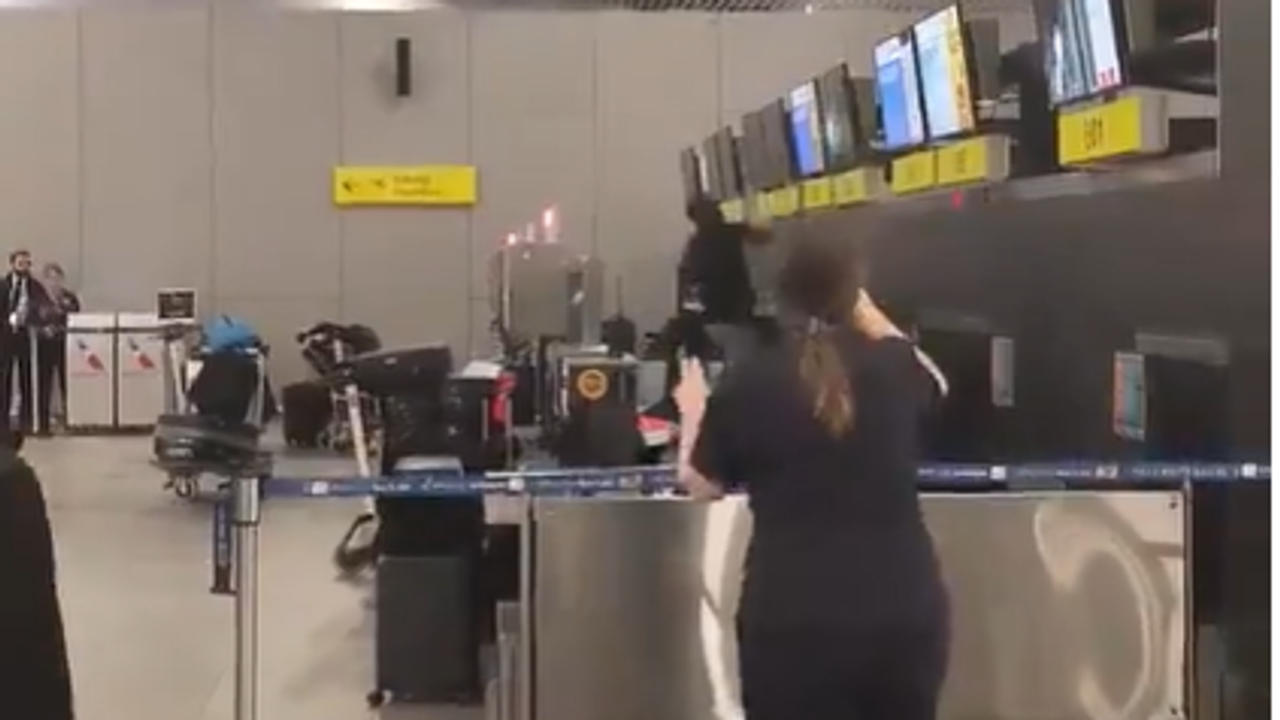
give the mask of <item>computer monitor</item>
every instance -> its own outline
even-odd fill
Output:
[[[824,172],[826,163],[822,133],[822,116],[815,82],[808,81],[788,92],[787,100],[789,127],[792,146],[794,150],[796,171],[801,178],[818,176]]]
[[[720,142],[716,132],[702,142],[704,166],[706,177],[706,196],[712,200],[718,201],[726,199],[723,189],[722,169],[723,165],[720,159]]]
[[[871,132],[867,133],[867,120],[874,120],[874,96],[865,92],[859,93],[856,82],[849,76],[846,65],[842,63],[819,76],[817,83],[819,103],[822,111],[822,132],[826,155],[828,170],[843,170],[854,166],[859,158],[860,150],[868,144],[870,134],[874,132],[874,122],[871,123]]]
[[[912,29],[916,46],[925,120],[929,136],[935,140],[971,132],[976,129],[976,120],[972,55],[958,5],[953,4],[917,22]]]
[[[1058,105],[1073,102],[1119,88],[1126,83],[1130,40],[1126,19],[1126,0],[1041,0],[1038,4],[1051,104]]]
[[[755,190],[761,190],[769,186],[770,177],[766,145],[764,136],[761,113],[757,112],[744,114],[741,120],[743,132],[739,158],[742,166],[745,184]]]
[[[705,188],[702,181],[701,161],[695,148],[689,147],[680,151],[679,160],[684,200],[686,205],[701,197],[705,194]]]
[[[912,31],[907,31],[881,41],[874,49],[874,58],[876,89],[883,136],[883,145],[886,150],[900,150],[923,144],[926,138],[926,131],[921,99],[915,46]]]
[[[730,128],[726,126],[716,133],[717,155],[720,163],[721,193],[721,198],[725,200],[742,196],[742,174],[738,140]]]
[[[784,101],[780,98],[763,107],[760,111],[765,150],[769,169],[769,183],[765,189],[772,189],[786,184],[796,178],[794,156],[788,124],[788,119]]]

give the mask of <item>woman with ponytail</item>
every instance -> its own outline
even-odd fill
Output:
[[[741,678],[747,720],[933,720],[946,667],[948,643],[946,595],[932,543],[922,519],[916,485],[919,416],[946,382],[876,307],[861,286],[862,269],[852,241],[817,236],[799,227],[779,278],[779,299],[792,319],[788,339],[733,365],[710,396],[699,364],[688,363],[675,397],[681,411],[680,479],[696,498],[716,498],[727,488],[746,489],[755,522],[738,616]]]

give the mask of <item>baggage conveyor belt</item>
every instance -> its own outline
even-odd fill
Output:
[[[213,514],[213,592],[235,596],[235,720],[258,720],[258,536],[261,500],[275,497],[323,499],[374,496],[411,497],[506,496],[522,499],[521,526],[521,628],[534,628],[530,605],[532,577],[532,510],[535,498],[590,498],[594,496],[669,497],[677,492],[675,470],[671,465],[615,468],[577,468],[461,474],[454,472],[413,473],[380,477],[276,477],[238,474],[225,486]],[[1251,463],[1132,463],[1105,461],[1076,461],[1057,463],[1011,464],[924,464],[918,470],[921,489],[933,493],[1001,494],[1052,491],[1189,490],[1192,485],[1226,483],[1266,483],[1271,477],[1270,465]],[[532,677],[533,650],[531,632],[520,632],[517,718],[534,720]]]

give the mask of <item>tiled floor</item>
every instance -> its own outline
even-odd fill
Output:
[[[39,473],[50,508],[59,563],[58,572],[79,720],[229,720],[232,716],[232,599],[210,595],[210,509],[206,502],[181,500],[161,489],[162,473],[149,466],[149,438],[68,438],[29,441],[24,454]],[[265,503],[261,545],[262,719],[267,720],[347,720],[380,717],[366,709],[364,698],[372,683],[372,616],[365,606],[368,590],[337,581],[330,561],[332,548],[360,505],[355,501],[275,500]],[[418,708],[385,709],[380,716],[392,720],[477,720],[484,714],[477,708]],[[344,464],[334,460],[282,459],[276,472],[330,474],[343,473]]]

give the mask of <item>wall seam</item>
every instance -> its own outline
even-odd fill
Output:
[[[475,333],[477,289],[473,286],[475,282],[477,241],[476,235],[476,214],[480,203],[484,202],[485,198],[481,194],[476,205],[471,206],[466,212],[467,293],[466,314],[466,346],[469,357],[477,354]],[[463,12],[464,34],[464,55],[465,60],[464,81],[466,95],[465,108],[466,117],[465,128],[465,142],[466,162],[474,166],[477,165],[474,150],[474,41],[473,15],[468,12]],[[477,182],[483,191],[483,179],[477,166]]]
[[[217,99],[216,64],[217,10],[214,2],[208,2],[207,7],[207,28],[206,32],[207,54],[206,89],[208,100],[209,200],[209,228],[208,248],[209,252],[207,273],[208,291],[212,297],[215,310],[221,302],[218,284],[219,241],[219,216],[218,171],[219,157],[217,139]]]
[[[592,35],[591,85],[590,96],[593,143],[593,151],[591,187],[592,206],[591,225],[591,255],[600,258],[599,238],[601,205],[601,181],[604,175],[603,138],[604,133],[600,117],[602,110],[600,103],[601,94],[599,84],[601,75],[599,67],[601,53],[600,49],[601,13],[590,14]]]
[[[336,64],[335,81],[336,85],[335,92],[337,107],[336,123],[337,135],[336,147],[338,164],[346,163],[346,128],[344,86],[345,55],[343,33],[343,13],[333,14],[335,26],[335,50]],[[347,317],[346,258],[348,225],[346,215],[340,210],[332,209],[329,211],[337,213],[338,229],[338,251],[337,274],[338,315],[340,320],[345,322]]]
[[[86,199],[87,183],[86,179],[87,157],[86,143],[85,58],[83,22],[83,9],[75,9],[74,14],[73,32],[75,48],[74,79],[76,135],[76,176],[77,199],[76,275],[77,285],[83,290],[88,273],[85,266],[86,258],[86,237],[88,229]]]

